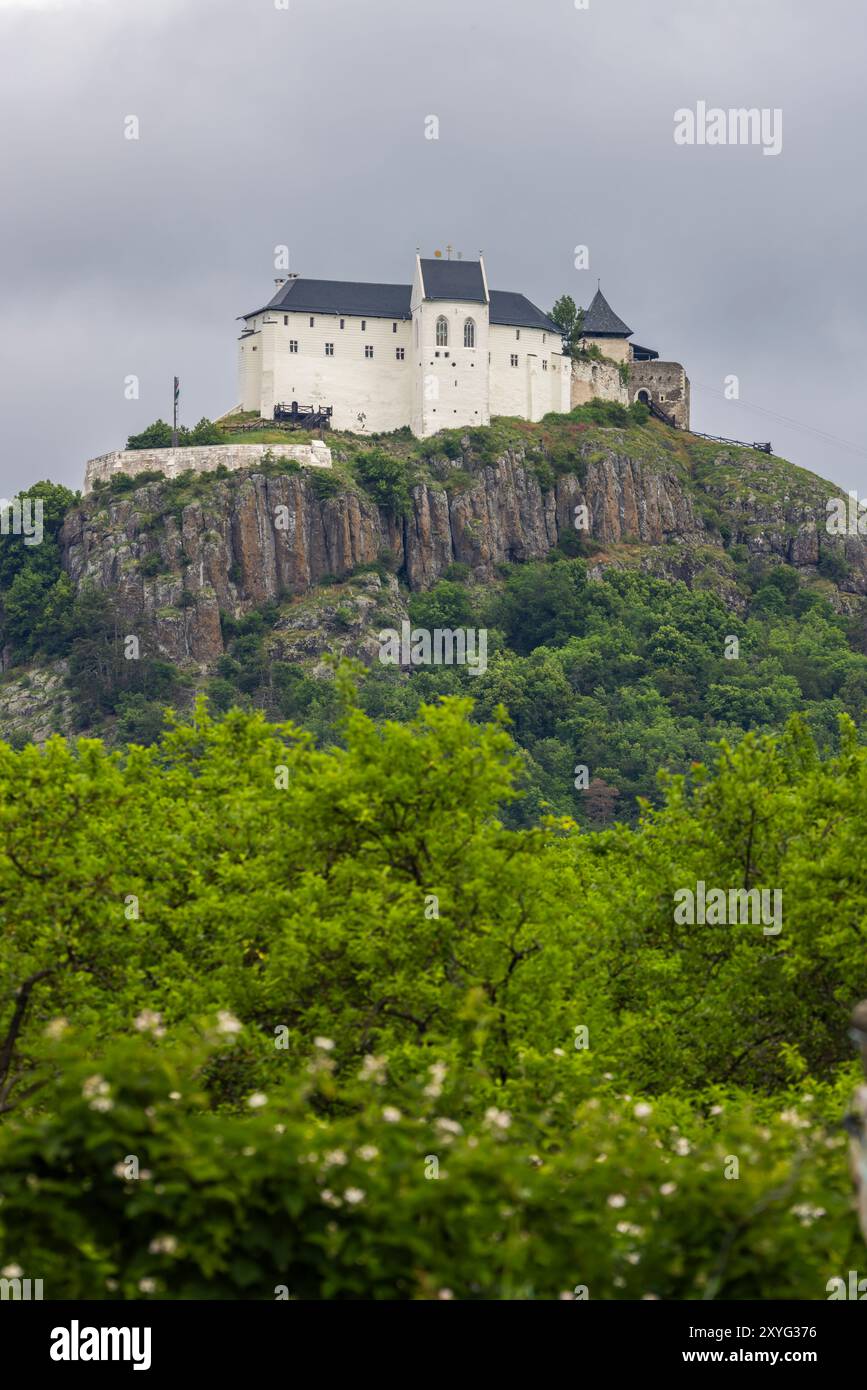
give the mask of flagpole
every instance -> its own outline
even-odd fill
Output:
[[[179,391],[179,378],[175,376],[174,381],[173,429],[172,432],[172,448],[178,448],[178,413]]]

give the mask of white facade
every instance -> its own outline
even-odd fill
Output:
[[[246,317],[239,345],[239,391],[242,408],[272,420],[276,404],[333,407],[332,427],[353,432],[388,432],[408,425],[419,438],[446,428],[489,424],[492,415],[510,415],[537,421],[550,411],[570,411],[570,361],[562,355],[562,340],[555,326],[522,295],[490,295],[483,262],[431,262],[417,257],[413,287],[348,285],[291,278],[266,308]],[[514,324],[499,321],[510,316],[521,321]],[[354,308],[343,312],[341,301]]]

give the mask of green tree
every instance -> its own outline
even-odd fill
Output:
[[[582,336],[585,313],[583,309],[577,307],[573,298],[568,295],[563,295],[555,303],[550,315],[551,319],[560,328],[563,340],[563,353],[575,358],[578,354],[580,340]]]

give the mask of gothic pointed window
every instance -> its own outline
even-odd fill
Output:
[[[436,322],[436,346],[440,347],[444,347],[448,345],[448,324],[447,319],[443,316],[439,316]]]
[[[475,348],[475,323],[473,319],[467,318],[464,325],[464,348]]]

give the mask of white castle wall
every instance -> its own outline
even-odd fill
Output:
[[[550,411],[567,412],[571,408],[569,362],[563,358],[560,336],[541,330],[488,324],[488,305],[466,302],[422,301],[416,287],[413,297],[413,320],[404,320],[266,311],[247,322],[254,331],[240,338],[238,358],[239,397],[245,410],[253,410],[270,420],[277,402],[333,406],[332,428],[359,433],[387,432],[409,425],[417,436],[425,437],[445,428],[489,424],[491,415],[508,415],[537,421]],[[436,345],[436,320],[443,314],[449,323],[449,343],[445,349]],[[463,331],[466,318],[474,319],[476,347],[465,349]],[[512,353],[518,355],[518,367],[511,366]]]
[[[239,342],[239,394],[246,410],[257,410],[263,418],[272,419],[275,403],[333,406],[332,428],[364,433],[393,431],[410,423],[412,404],[413,342],[411,321],[342,315],[269,312],[255,318],[256,331]],[[289,350],[293,341],[299,345],[296,353]],[[373,349],[373,357],[366,356],[365,348]],[[398,348],[404,350],[403,360],[397,357]],[[325,353],[330,343],[334,353]]]
[[[489,352],[488,305],[462,301],[433,301],[423,300],[414,309],[414,324],[418,326],[418,344],[413,353],[419,388],[416,394],[416,406],[409,424],[418,437],[427,437],[443,429],[470,426],[488,425],[490,421]],[[447,345],[436,344],[437,321],[444,317],[448,330]],[[464,331],[467,320],[473,320],[475,347],[464,347]]]
[[[308,444],[235,444],[159,449],[116,451],[90,460],[86,465],[84,492],[88,494],[96,480],[107,481],[116,474],[123,473],[134,477],[144,472],[159,471],[171,478],[190,470],[196,473],[212,472],[221,465],[232,471],[253,467],[269,452],[275,458],[292,459],[304,467],[332,468],[331,450],[319,440]]]
[[[562,355],[562,341],[559,336],[539,329],[519,328],[503,325],[492,325],[490,329],[490,415],[513,416],[537,421],[550,411],[567,412],[571,409],[569,363]],[[513,355],[517,356],[517,367],[511,363]]]

